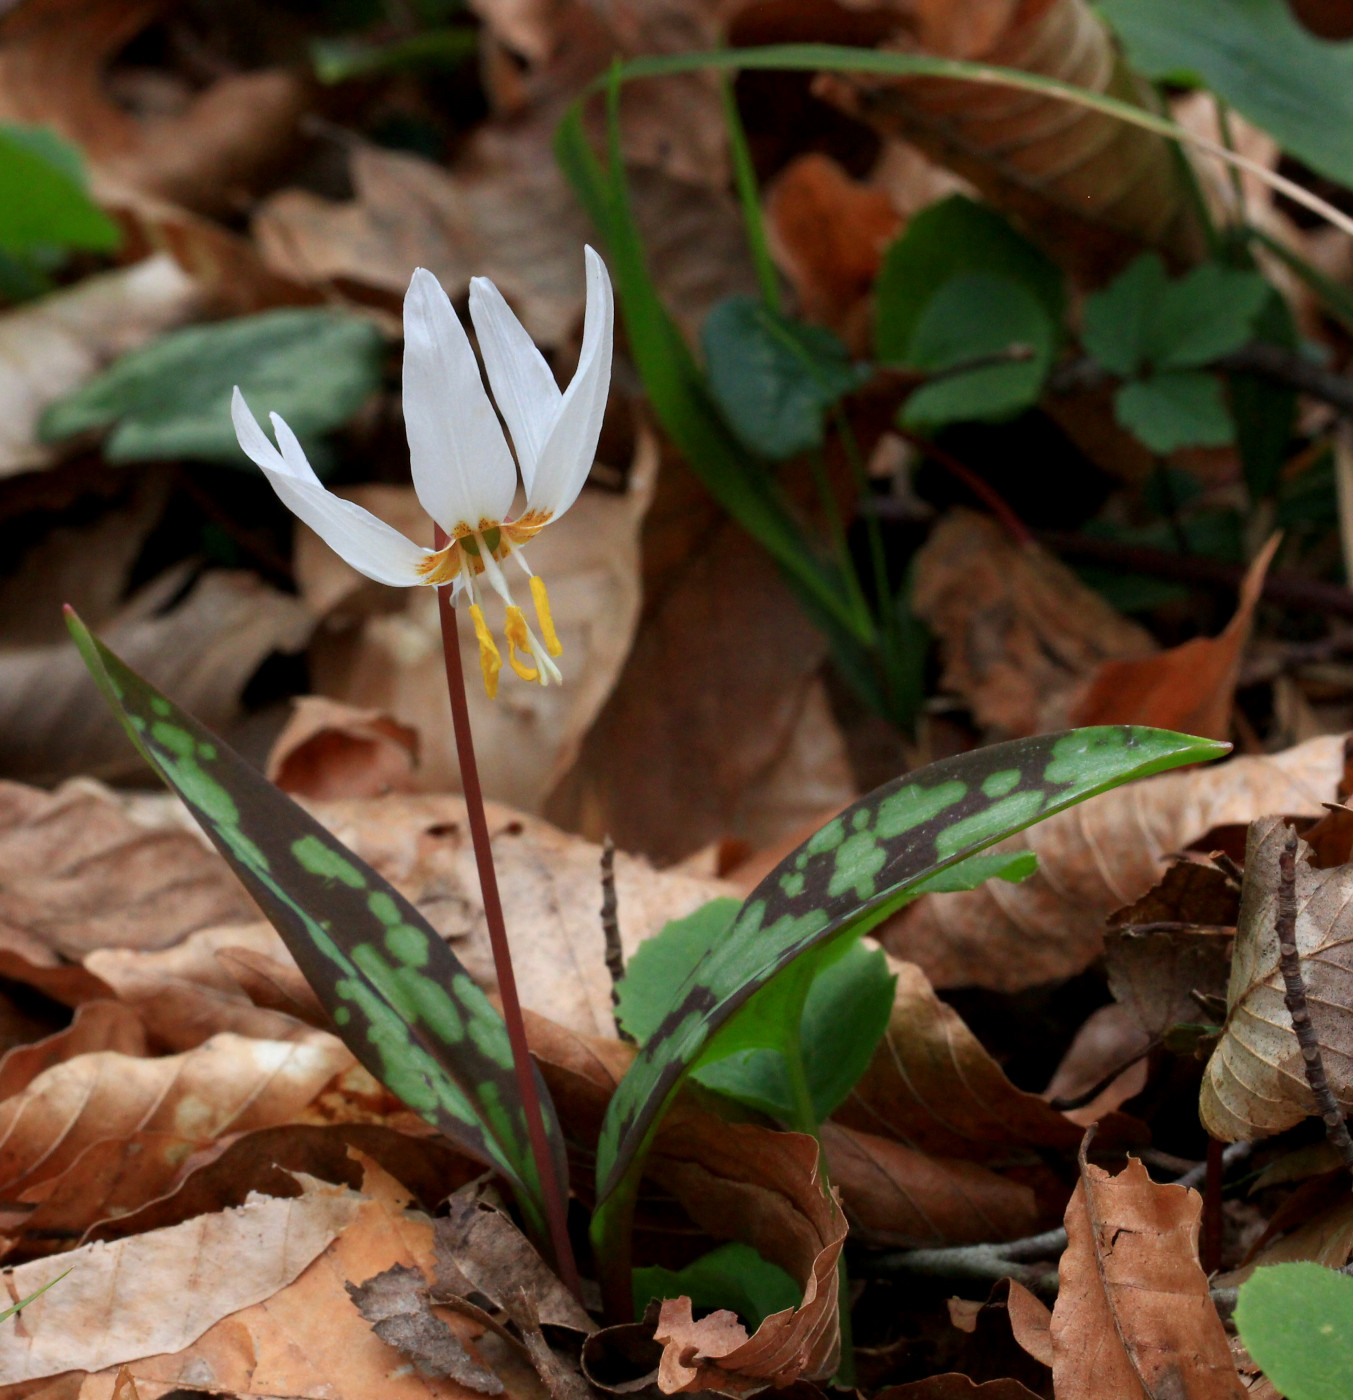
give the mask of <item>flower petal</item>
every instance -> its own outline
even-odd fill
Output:
[[[528,495],[528,508],[551,511],[557,517],[573,503],[588,476],[596,451],[610,384],[614,314],[611,284],[603,261],[589,246],[585,250],[587,273],[587,302],[583,342],[577,371],[562,398],[554,426],[540,453]]]
[[[267,437],[236,388],[232,403],[232,417],[242,449],[261,469],[282,502],[355,569],[378,582],[396,586],[410,586],[424,582],[417,568],[428,552],[358,505],[335,496],[319,483],[294,434],[281,418],[272,415],[282,452]]]
[[[500,425],[487,394],[470,343],[443,289],[430,271],[416,269],[404,302],[405,346],[403,380],[403,403],[415,490],[425,510],[449,533],[461,522],[477,527],[481,519],[502,520],[510,507],[516,487],[516,471]]]
[[[525,488],[530,494],[539,455],[557,418],[562,396],[549,366],[492,281],[479,277],[471,279],[469,306],[494,399],[510,431]]]

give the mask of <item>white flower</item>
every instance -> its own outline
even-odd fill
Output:
[[[240,445],[265,475],[284,504],[359,572],[389,586],[453,584],[453,600],[468,590],[487,692],[495,695],[500,657],[481,610],[484,582],[505,602],[509,662],[520,677],[544,684],[562,679],[551,657],[561,654],[543,581],[532,574],[521,551],[531,538],[573,504],[591,469],[607,397],[612,357],[613,301],[609,278],[601,258],[589,247],[585,251],[587,292],[583,342],[577,370],[566,391],[559,391],[548,365],[493,283],[481,277],[471,280],[470,311],[495,401],[512,437],[516,467],[465,332],[437,279],[425,269],[415,270],[404,305],[403,401],[414,488],[421,504],[450,540],[440,551],[422,548],[360,506],[333,495],[319,482],[294,434],[277,414],[270,415],[278,443],[274,447],[235,388],[231,412]],[[527,575],[544,646],[515,602],[501,565],[513,557]],[[516,493],[518,465],[526,492],[525,510],[513,520],[506,519]]]

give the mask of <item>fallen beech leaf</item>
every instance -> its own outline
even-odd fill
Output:
[[[307,1043],[282,1043],[222,1034],[184,1054],[148,1059],[108,1050],[84,1054],[43,1071],[23,1091],[0,1104],[0,1188],[10,1197],[65,1170],[92,1142],[144,1132],[168,1132],[203,1143],[228,1133],[292,1120],[353,1064],[351,1055],[336,1039],[312,1031]]]
[[[134,1057],[148,1054],[145,1025],[135,1010],[116,1001],[91,1001],[77,1007],[69,1026],[41,1040],[12,1048],[0,1060],[0,1103],[22,1091],[40,1074],[51,1067],[80,1055],[107,1050]]]
[[[364,1198],[343,1194],[357,1206],[341,1235],[297,1278],[269,1296],[220,1320],[187,1349],[131,1362],[129,1368],[144,1396],[186,1387],[238,1395],[334,1400],[335,1395],[370,1400],[464,1400],[465,1393],[456,1383],[423,1377],[375,1336],[347,1295],[346,1284],[400,1264],[432,1275],[432,1223],[426,1216],[405,1210],[409,1193],[375,1164],[362,1159]],[[543,1400],[544,1393],[530,1365],[505,1348],[493,1353],[492,1363],[514,1400]],[[482,1327],[454,1314],[442,1315],[473,1357],[488,1360],[477,1344]],[[106,1371],[86,1379],[80,1400],[110,1400],[115,1376]]]
[[[1258,1138],[1283,1130],[1319,1112],[1305,1074],[1304,1062],[1285,1002],[1276,928],[1279,853],[1288,836],[1288,823],[1281,817],[1265,817],[1251,824],[1246,849],[1246,866],[1227,1001],[1226,1028],[1207,1065],[1200,1098],[1200,1116],[1210,1134],[1225,1141]],[[1332,1091],[1346,1111],[1353,1106],[1353,936],[1353,911],[1349,904],[1353,867],[1345,865],[1326,870],[1313,870],[1305,843],[1299,843],[1296,865],[1296,936],[1311,1017]]]
[[[406,1356],[426,1376],[449,1378],[479,1394],[501,1395],[506,1387],[492,1369],[475,1360],[449,1326],[431,1311],[424,1275],[415,1267],[395,1264],[358,1285],[346,1284],[348,1294],[377,1337]]]
[[[131,266],[93,275],[0,317],[0,477],[47,466],[57,459],[59,450],[38,442],[37,423],[48,406],[83,383],[114,358],[191,319],[203,301],[202,287],[169,256],[160,252]]]
[[[1091,1099],[1078,1107],[1067,1107],[1063,1110],[1067,1119],[1083,1128],[1098,1122],[1147,1087],[1148,1060],[1138,1057],[1151,1046],[1151,1038],[1122,1006],[1112,1002],[1093,1011],[1074,1036],[1042,1095],[1051,1103],[1078,1099],[1117,1070],[1123,1071]]]
[[[271,747],[265,769],[267,777],[286,793],[318,799],[375,797],[391,790],[411,789],[419,742],[417,731],[376,710],[362,710],[319,696],[304,696],[294,699],[292,716]]]
[[[76,1251],[21,1266],[9,1276],[24,1297],[68,1268],[69,1276],[25,1308],[25,1331],[9,1328],[0,1335],[0,1385],[73,1371],[94,1371],[189,1346],[223,1318],[269,1298],[294,1281],[358,1215],[362,1202],[354,1192],[312,1182],[303,1196],[288,1201],[262,1197],[242,1207],[109,1244],[95,1243]]]
[[[888,1387],[878,1393],[877,1400],[1037,1400],[1035,1393],[1016,1380],[1004,1378],[977,1383],[964,1374],[950,1372],[935,1375],[903,1385]]]
[[[255,1005],[270,1010],[275,1010],[311,1026],[326,1029],[332,1024],[318,997],[293,962],[288,963],[274,956],[239,946],[236,941],[216,952],[216,960],[230,975]]]
[[[1014,1280],[1008,1280],[1007,1308],[1014,1337],[1021,1347],[1037,1360],[1049,1367],[1053,1366],[1054,1354],[1050,1331],[1052,1314],[1047,1306],[1023,1285]]]
[[[1216,827],[1275,812],[1320,815],[1342,772],[1343,736],[1329,734],[1274,756],[1238,757],[1218,766],[1165,775],[1109,792],[1045,821],[998,847],[1003,850],[1031,849],[1038,855],[1038,870],[1018,886],[994,881],[973,892],[924,896],[880,927],[875,935],[892,954],[916,962],[938,987],[976,985],[1008,991],[1060,979],[1084,969],[1101,953],[1106,916],[1139,897],[1159,880],[1165,859]]]
[[[873,285],[885,249],[902,224],[885,190],[853,180],[831,157],[814,151],[795,158],[776,178],[765,194],[767,235],[777,262],[794,286],[805,318],[830,326],[855,346],[868,332],[862,305]]]
[[[1005,739],[1068,726],[1053,721],[1053,714],[1064,696],[1112,659],[1147,656],[1156,646],[1146,630],[1122,616],[1060,561],[1039,546],[1015,542],[996,520],[969,510],[956,509],[939,522],[916,557],[912,602],[917,615],[938,636],[944,661],[942,686],[962,697],[992,737]]]
[[[1128,1400],[1241,1400],[1246,1393],[1236,1373],[1222,1324],[1209,1295],[1208,1281],[1198,1261],[1197,1244],[1202,1203],[1198,1193],[1176,1185],[1157,1185],[1135,1157],[1117,1176],[1085,1162],[1082,1151],[1081,1176],[1066,1212],[1068,1245],[1060,1264],[1060,1286],[1051,1324],[1054,1383],[1059,1400]]]
[[[1244,578],[1236,614],[1217,638],[1196,638],[1152,656],[1124,659],[1109,659],[1101,663],[1086,689],[1068,708],[1071,726],[1123,723],[1148,725],[1224,740],[1230,735],[1234,693],[1253,618],[1267,571],[1282,536],[1274,534],[1253,560]]]
[[[657,441],[645,430],[639,440],[627,490],[620,494],[586,489],[572,508],[570,531],[545,533],[533,546],[532,567],[548,584],[556,628],[564,650],[560,662],[568,683],[562,686],[508,686],[497,700],[489,701],[478,684],[468,688],[479,766],[489,795],[527,811],[539,811],[549,791],[571,763],[612,688],[629,651],[640,609],[638,538],[657,466]],[[458,787],[458,769],[446,702],[444,661],[435,590],[409,589],[393,612],[388,592],[375,590],[306,529],[298,537],[297,574],[303,596],[326,622],[310,650],[315,689],[351,705],[381,711],[418,730],[422,744],[417,786],[435,791]],[[416,538],[430,530],[412,490],[385,488],[361,488],[348,494]],[[462,621],[459,638],[468,675],[478,675],[477,645],[470,627]]]

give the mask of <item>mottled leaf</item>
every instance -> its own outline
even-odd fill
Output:
[[[527,1137],[505,1024],[445,942],[402,895],[233,751],[129,669],[70,612],[69,629],[110,705],[121,716],[134,743],[185,803],[279,932],[354,1055],[403,1101],[464,1148],[501,1171],[516,1189],[520,1203],[539,1220],[539,1188]],[[561,1134],[543,1081],[538,1082],[561,1182],[567,1180]]]

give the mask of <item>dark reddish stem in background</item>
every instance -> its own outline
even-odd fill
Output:
[[[581,1302],[581,1284],[567,1228],[567,1213],[548,1140],[525,1030],[505,926],[473,742],[459,641],[457,612],[451,600],[451,584],[437,588],[448,687],[459,766],[505,1023],[509,1034],[518,1089],[524,1108],[531,1147],[541,1187],[557,1269],[563,1282]],[[447,544],[446,534],[438,526],[434,545],[439,550]]]
[[[1224,1219],[1223,1202],[1224,1143],[1209,1136],[1207,1149],[1205,1181],[1203,1195],[1203,1211],[1200,1250],[1200,1261],[1204,1272],[1210,1276],[1221,1268]]]
[[[899,435],[938,463],[976,495],[1006,529],[1015,541],[1021,544],[1031,544],[1034,540],[1033,534],[1005,500],[985,479],[952,454],[928,440],[901,428],[896,428]]]

